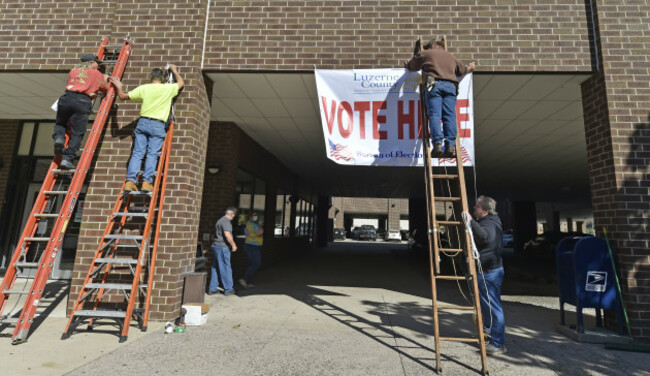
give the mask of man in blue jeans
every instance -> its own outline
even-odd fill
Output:
[[[438,39],[432,39],[424,46],[422,51],[417,51],[411,60],[405,63],[405,67],[411,71],[417,71],[421,69],[423,82],[427,82],[425,96],[429,121],[429,130],[433,145],[431,156],[435,158],[444,157],[456,157],[455,143],[457,134],[456,109],[457,90],[459,77],[474,70],[475,62],[465,65],[444,49],[444,38]],[[446,144],[443,152],[443,140]],[[440,125],[442,120],[442,132]]]
[[[228,207],[223,217],[217,221],[215,231],[215,238],[211,248],[213,255],[211,273],[211,277],[208,290],[208,295],[212,295],[218,293],[219,281],[219,276],[224,289],[224,295],[233,295],[235,292],[233,285],[232,269],[230,262],[231,252],[237,252],[237,246],[234,241],[232,225],[231,221],[236,217],[237,209],[233,207]],[[227,248],[229,244],[231,248]]]
[[[505,353],[505,319],[500,296],[504,273],[502,258],[502,223],[496,211],[496,200],[486,196],[479,196],[474,208],[475,221],[468,212],[463,212],[462,215],[465,222],[470,222],[474,240],[479,251],[483,274],[478,273],[477,278],[484,330],[490,337],[486,350],[488,354]]]
[[[176,78],[176,83],[163,83],[164,71],[159,68],[153,69],[149,76],[152,82],[140,86],[129,92],[124,92],[122,84],[118,78],[112,76],[111,81],[116,88],[118,97],[123,100],[129,100],[142,103],[139,119],[134,133],[135,137],[132,154],[128,166],[124,191],[137,191],[137,177],[142,165],[142,161],[146,156],[142,178],[142,184],[141,191],[149,192],[153,190],[153,181],[160,152],[166,136],[166,123],[170,115],[172,100],[184,86],[184,82],[179,74],[175,65],[170,64],[169,68]]]

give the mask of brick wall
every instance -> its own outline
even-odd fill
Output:
[[[115,9],[120,1],[88,0],[82,3],[71,0],[37,0],[33,1],[15,0],[5,0],[0,3],[0,70],[17,69],[69,69],[69,65],[76,63],[83,52],[95,52],[101,36],[111,34]]]
[[[650,121],[648,117],[650,106],[650,38],[650,27],[647,22],[650,12],[650,6],[647,1],[633,0],[620,1],[596,1],[596,21],[599,32],[596,42],[599,49],[600,69],[582,88],[594,216],[596,229],[600,234],[602,226],[606,226],[614,249],[622,276],[623,293],[626,303],[634,337],[650,341],[650,259],[649,255],[648,216],[650,212],[650,179],[648,167],[650,163]]]
[[[450,50],[462,59],[477,61],[481,71],[591,71],[591,62],[585,0],[517,0],[458,1],[454,0],[418,1],[377,0],[373,1],[268,1],[211,1],[205,64],[207,69],[269,69],[276,70],[349,68],[401,67],[403,60],[410,57],[415,36],[421,33],[425,39],[439,33],[448,35]]]
[[[0,162],[2,163],[2,167],[0,167],[0,199],[2,199],[3,206],[7,198],[5,195],[14,155],[17,144],[16,142],[19,128],[19,122],[14,120],[0,120]]]
[[[198,230],[209,122],[209,106],[200,66],[203,32],[203,20],[201,13],[205,6],[204,2],[178,0],[173,3],[114,1],[111,37],[118,41],[128,32],[134,40],[134,47],[124,78],[126,91],[147,82],[148,72],[155,67],[164,67],[168,62],[177,64],[186,84],[176,102],[177,121],[169,168],[164,217],[161,222],[159,248],[151,302],[151,319],[168,319],[178,315],[182,290],[182,275],[193,270]],[[88,190],[69,300],[75,299],[97,245],[113,203],[116,198],[125,175],[132,142],[131,136],[139,111],[139,104],[121,102],[102,143]]]

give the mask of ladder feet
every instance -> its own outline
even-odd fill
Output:
[[[142,332],[146,332],[147,330],[147,326],[143,326],[141,329]]]
[[[92,332],[94,330],[94,326],[92,325],[88,325],[86,329],[86,331]]]
[[[12,341],[12,345],[17,345],[27,342],[27,339],[13,339]]]
[[[69,338],[70,336],[70,334],[66,332],[62,334],[61,339],[61,340],[65,340]]]
[[[129,336],[120,336],[119,339],[119,343],[122,343],[126,341],[128,337]]]

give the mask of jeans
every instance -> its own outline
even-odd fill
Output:
[[[141,168],[142,162],[146,155],[144,170],[142,177],[145,182],[153,183],[153,178],[155,174],[159,156],[166,136],[165,126],[164,122],[145,118],[140,118],[134,132],[135,136],[133,151],[128,166],[126,179],[137,184],[137,175]]]
[[[209,285],[209,292],[216,292],[219,285],[218,275],[221,279],[221,281],[224,288],[225,292],[233,291],[233,282],[232,271],[230,262],[231,252],[229,248],[225,246],[213,244],[211,248],[213,255],[211,271],[211,277]]]
[[[505,321],[500,297],[501,293],[501,287],[504,276],[504,268],[502,267],[488,271],[484,271],[483,275],[477,273],[477,278],[483,323],[484,328],[486,328],[485,332],[490,335],[490,343],[497,347],[503,347],[505,343]]]
[[[252,277],[259,267],[261,263],[261,245],[248,244],[244,243],[244,249],[247,255],[249,261],[249,265],[247,269],[243,278],[247,283],[251,282]]]
[[[456,113],[456,104],[457,100],[456,87],[451,81],[439,81],[431,90],[427,90],[425,95],[427,106],[427,113],[429,120],[429,129],[431,138],[434,144],[442,143],[445,138],[447,145],[455,146],[455,142],[457,134]],[[441,119],[444,135],[440,127]]]
[[[80,145],[89,123],[88,119],[89,115],[92,110],[92,101],[87,95],[79,93],[70,92],[66,92],[58,99],[58,106],[53,136],[53,140],[65,140],[65,135],[68,125],[71,124],[70,138],[67,147],[63,152],[62,158],[69,161],[74,160],[79,149]]]

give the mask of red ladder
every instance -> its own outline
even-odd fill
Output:
[[[132,191],[124,192],[125,182],[113,208],[106,227],[63,334],[61,339],[67,339],[81,323],[88,321],[87,330],[93,330],[99,320],[111,320],[119,326],[119,342],[126,342],[132,318],[137,321],[141,330],[146,332],[154,273],[167,180],[170,154],[174,128],[174,121],[172,120],[162,147],[152,192]],[[114,295],[108,294],[112,290],[118,292],[119,302]],[[116,269],[128,269],[127,273],[121,273]]]
[[[16,325],[12,337],[12,344],[18,344],[26,341],[41,297],[55,261],[60,251],[68,225],[75,210],[79,195],[85,180],[115,98],[115,88],[110,84],[106,95],[102,98],[100,106],[77,166],[74,170],[63,170],[59,168],[62,156],[55,156],[45,178],[0,287],[0,324]],[[109,38],[103,36],[96,54],[99,59],[114,65],[111,73],[113,77],[121,78],[129,58],[132,46],[131,39],[127,36],[121,45],[109,46]],[[25,297],[24,305],[18,317],[11,317],[11,313],[2,315],[11,295],[18,295],[18,299]],[[36,271],[29,290],[15,288],[16,279],[21,272]],[[54,221],[50,234],[46,236],[35,236],[40,223],[49,219]],[[63,203],[59,212],[52,212],[61,196]],[[108,59],[116,55],[118,59]]]

